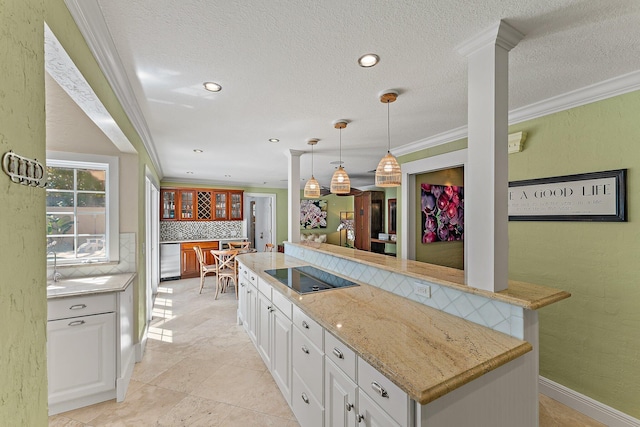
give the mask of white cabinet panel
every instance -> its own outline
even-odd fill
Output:
[[[294,372],[295,370],[319,402],[322,402],[323,396],[324,371],[323,370],[323,353],[297,328],[293,328],[293,334],[292,359]]]
[[[110,313],[52,321],[48,321],[47,328],[48,337],[47,344],[47,351],[49,402],[50,408],[59,403],[110,390],[115,390],[116,368],[116,313]]]
[[[257,320],[256,343],[259,353],[268,368],[271,366],[271,326],[272,314],[271,316],[272,305],[271,301],[264,294],[260,292],[257,298]]]
[[[323,333],[324,329],[314,320],[296,306],[293,306],[293,323],[313,344],[321,350],[324,350],[323,341]]]
[[[402,425],[408,425],[410,410],[410,400],[407,394],[394,384],[387,378],[370,365],[360,358],[358,358],[358,387],[363,391],[386,412],[392,416],[396,421]]]
[[[325,360],[325,386],[324,390],[325,396],[324,404],[325,412],[325,427],[354,427],[356,424],[356,407],[357,385],[330,360]]]
[[[256,287],[252,285],[248,284],[246,292],[247,292],[247,326],[247,331],[251,340],[252,340],[255,345],[257,341],[257,316],[258,296],[258,292]]]
[[[356,353],[348,347],[329,332],[325,331],[325,351],[326,357],[332,361],[343,371],[348,375],[351,380],[356,381]]]
[[[291,359],[292,341],[292,325],[291,320],[284,315],[280,310],[276,309],[273,313],[272,324],[272,345],[271,368],[272,375],[276,383],[279,387],[288,403],[291,404],[292,363]]]
[[[310,391],[304,382],[294,370],[293,377],[291,407],[301,427],[323,427],[323,409],[321,405]]]
[[[403,427],[393,419],[375,403],[360,389],[358,391],[358,415],[361,425],[368,427]],[[406,426],[408,424],[402,424]]]
[[[106,293],[104,294],[88,295],[58,298],[48,300],[48,320],[55,320],[97,314],[116,311],[116,298],[114,293]]]

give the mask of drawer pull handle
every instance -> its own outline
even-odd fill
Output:
[[[309,399],[307,395],[303,392],[301,395],[302,400],[307,404],[309,404]]]
[[[77,304],[69,307],[70,310],[76,310],[83,309],[87,307],[86,304]]]
[[[303,320],[302,323],[303,328],[308,329],[309,329],[309,326],[307,322]]]
[[[243,287],[245,287],[245,283],[241,282],[240,285]]]
[[[381,397],[385,398],[389,398],[389,396],[386,390],[379,384],[375,381],[374,380],[371,384],[372,389],[378,393]]]
[[[333,350],[333,354],[338,358],[340,359],[344,359],[344,355],[343,354],[338,348],[334,348]]]
[[[346,411],[349,412],[354,408],[354,405],[350,403],[347,402],[346,405]]]
[[[269,311],[269,312],[273,312],[276,310],[274,308],[270,308]]]
[[[359,414],[357,414],[356,417],[358,423],[361,423],[364,419],[365,417],[363,415]]]
[[[302,350],[305,354],[309,354],[310,353],[308,347],[307,349],[306,345],[302,345],[301,350],[302,348]]]
[[[83,320],[76,320],[78,321],[73,321],[68,324],[68,326],[79,326],[84,324],[86,322]]]
[[[247,292],[247,294],[250,294],[251,293],[251,289],[248,289]]]
[[[251,276],[251,280],[254,281],[255,281],[255,276]]]

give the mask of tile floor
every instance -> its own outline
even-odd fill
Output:
[[[299,426],[279,390],[244,330],[235,323],[237,303],[234,292],[222,293],[217,300],[213,300],[212,278],[208,278],[202,294],[198,294],[199,278],[162,282],[156,300],[145,354],[142,362],[136,364],[125,402],[109,401],[50,417],[49,426],[79,427],[84,426],[206,426],[244,427],[259,426],[290,427]],[[565,426],[598,427],[603,425],[545,396],[540,395],[540,426],[547,427]]]

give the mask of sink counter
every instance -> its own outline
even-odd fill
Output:
[[[47,298],[51,299],[74,296],[114,292],[123,292],[132,283],[137,273],[123,273],[117,274],[62,279],[57,282],[48,282],[47,289]]]
[[[300,295],[264,272],[268,269],[295,267],[310,264],[292,256],[275,253],[242,254],[240,262],[281,293],[323,327],[341,340],[367,362],[406,392],[413,399],[421,404],[426,404],[531,351],[533,347],[530,343],[507,335],[357,281],[361,286]]]

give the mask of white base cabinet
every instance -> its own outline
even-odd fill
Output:
[[[330,360],[325,359],[325,427],[355,427],[357,423],[357,411],[356,407],[357,385]]]

